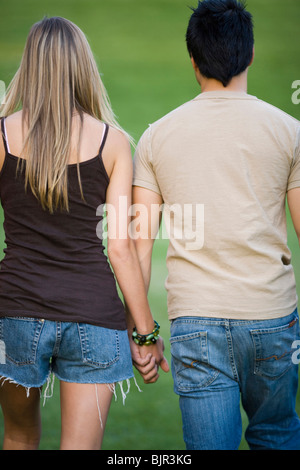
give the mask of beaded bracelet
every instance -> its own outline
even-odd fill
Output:
[[[156,343],[156,342],[159,337],[160,325],[155,321],[154,320],[155,326],[155,327],[151,333],[147,335],[142,335],[138,333],[137,332],[136,328],[133,329],[132,337],[135,343],[139,345],[140,346],[148,346]]]

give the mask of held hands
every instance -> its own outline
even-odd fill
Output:
[[[164,350],[164,343],[162,338],[159,336],[155,344],[146,346],[138,346],[131,338],[130,343],[133,364],[139,372],[143,378],[144,382],[147,384],[154,383],[158,380],[159,376],[158,371],[160,366],[164,372],[169,372],[169,366],[167,361],[163,354]]]

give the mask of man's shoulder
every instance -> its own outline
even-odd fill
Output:
[[[257,104],[257,111],[260,113],[264,113],[277,120],[284,121],[288,124],[290,124],[298,126],[300,125],[300,121],[285,111],[274,105],[268,102],[261,99],[257,98],[256,102]]]
[[[154,136],[160,136],[161,134],[165,134],[166,129],[170,130],[171,129],[178,128],[183,121],[190,117],[195,99],[194,98],[186,102],[173,109],[155,121],[150,122],[147,127],[144,131],[139,140],[139,146],[142,142],[146,144],[152,140]]]
[[[163,116],[157,120],[150,124],[150,125],[153,129],[157,129],[162,126],[171,122],[172,121],[176,122],[178,120],[184,115],[190,113],[193,107],[195,102],[195,98],[192,99],[184,103],[173,109]]]

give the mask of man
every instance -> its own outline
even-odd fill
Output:
[[[139,211],[138,224],[149,236],[142,235],[135,241],[147,288],[150,281],[151,255],[155,234],[160,222],[159,206],[163,203],[170,240],[167,258],[168,276],[166,283],[168,294],[168,314],[171,321],[171,339],[172,369],[175,391],[180,397],[184,439],[187,449],[238,449],[241,437],[240,397],[249,420],[246,438],[251,449],[300,449],[300,421],[295,411],[298,371],[293,356],[295,342],[299,337],[296,287],[290,252],[287,246],[285,203],[286,195],[297,235],[300,241],[300,122],[271,105],[247,94],[247,73],[253,59],[253,35],[252,16],[238,0],[203,0],[190,17],[186,37],[188,50],[202,93],[150,126],[141,137],[135,156],[133,202],[148,209]],[[146,381],[156,380],[158,363],[154,366],[137,356],[133,348],[134,362]]]

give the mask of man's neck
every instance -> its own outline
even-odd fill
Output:
[[[226,87],[223,86],[222,82],[212,78],[208,78],[202,75],[192,56],[191,61],[195,74],[196,79],[199,84],[201,88],[202,93],[212,91],[228,91],[234,92],[247,93],[248,72],[249,66],[241,74],[234,76]],[[253,53],[252,60],[249,65],[250,66],[252,62],[254,57],[254,50]]]
[[[244,73],[238,76],[233,77],[229,84],[225,88],[220,81],[213,79],[201,77],[199,81],[201,88],[202,93],[206,92],[221,91],[247,93],[247,73]]]

